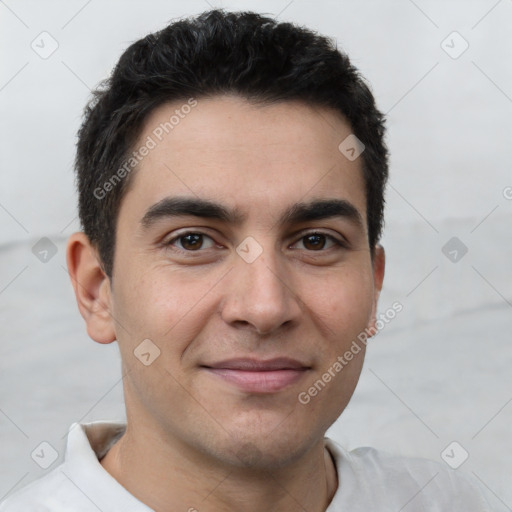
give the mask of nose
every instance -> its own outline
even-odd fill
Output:
[[[226,288],[226,294],[222,303],[221,314],[225,322],[237,327],[246,326],[261,335],[274,333],[285,325],[289,327],[297,323],[301,316],[300,298],[294,285],[294,281],[291,273],[281,259],[268,248],[258,257],[250,263],[236,255],[234,267],[228,275],[229,284]]]

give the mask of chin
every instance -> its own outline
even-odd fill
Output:
[[[278,469],[294,463],[297,459],[304,455],[310,447],[306,439],[302,440],[297,436],[278,428],[270,435],[266,432],[259,435],[257,433],[247,434],[238,439],[230,437],[229,441],[230,463],[236,467],[269,471]]]

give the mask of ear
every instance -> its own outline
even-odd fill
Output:
[[[110,313],[112,304],[110,280],[103,271],[97,251],[92,245],[88,237],[83,232],[77,232],[69,237],[67,247],[67,264],[79,310],[86,323],[88,335],[95,341],[103,344],[112,343],[116,338],[114,321]]]
[[[374,333],[378,330],[376,325],[377,319],[378,300],[382,289],[383,282],[385,271],[385,253],[384,249],[380,244],[376,244],[374,249],[373,266],[373,272],[374,290],[372,312],[371,319],[368,325],[368,331]]]

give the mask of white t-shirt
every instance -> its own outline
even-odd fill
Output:
[[[324,442],[335,461],[338,474],[338,488],[326,512],[442,512],[490,512],[491,508],[473,482],[440,463],[424,459],[397,457],[366,447],[348,451],[327,437]],[[41,478],[15,493],[0,505],[0,512],[148,512],[152,510],[134,497],[103,468],[99,461],[124,432],[125,424],[117,422],[96,422],[87,424],[73,424],[69,432],[64,462]]]

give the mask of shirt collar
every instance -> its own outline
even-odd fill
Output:
[[[65,460],[62,472],[99,509],[111,512],[153,512],[151,509],[138,500],[108,473],[99,462],[124,433],[126,429],[126,423],[118,421],[98,421],[90,423],[74,423],[69,430]],[[354,486],[354,482],[365,482],[354,473],[355,469],[353,465],[345,463],[352,457],[349,452],[329,438],[325,437],[324,444],[334,461],[337,473],[338,487],[333,498],[325,512],[333,512],[338,508],[341,502],[341,489],[343,488],[343,503],[350,502],[350,498],[347,494],[365,495],[369,489],[361,489],[358,485]],[[350,488],[344,488],[343,482],[351,482]]]
[[[65,475],[96,507],[103,511],[116,512],[152,512],[152,510],[137,499],[130,493],[105,470],[99,461],[124,432],[126,427],[126,423],[118,422],[99,421],[85,424],[74,423],[70,428],[68,436],[65,460],[62,471]]]

